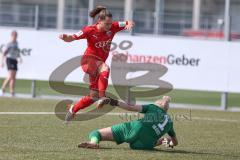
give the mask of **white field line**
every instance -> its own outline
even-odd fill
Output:
[[[55,113],[56,112],[0,112],[0,115],[53,115],[57,114],[60,115],[64,115],[67,113],[63,112],[59,112]],[[239,124],[240,120],[229,119],[217,118],[201,117],[189,117],[191,121],[192,120],[199,120],[208,121],[225,122],[236,122],[234,123],[238,122]],[[130,116],[132,115],[137,116],[140,114],[138,113],[109,113],[99,112],[97,113],[86,113],[89,115],[102,115],[119,116]],[[84,114],[84,112],[80,112],[77,114]]]
[[[240,122],[240,120],[226,119],[215,118],[201,117],[193,117],[190,119],[197,120],[211,121],[224,122]]]
[[[223,110],[220,106],[200,105],[192,104],[185,104],[175,103],[171,103],[170,106],[171,108],[182,109],[205,110],[219,111],[236,112],[240,112],[240,107],[235,107],[227,108],[227,110]],[[29,99],[48,100],[57,100],[70,99],[76,101],[80,98],[82,97],[80,96],[70,96],[52,95],[42,95],[35,97],[37,98],[32,98],[30,94],[16,94],[15,98]],[[138,104],[148,104],[153,102],[143,101],[137,101]],[[7,94],[3,97],[11,97],[11,95],[6,93]]]

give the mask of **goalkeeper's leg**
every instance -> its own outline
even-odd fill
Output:
[[[100,141],[114,141],[113,135],[112,132],[111,127],[106,127],[108,128],[104,128],[99,130],[92,131],[89,135],[89,142],[88,142],[81,143],[77,146],[81,148],[86,148],[95,149],[99,148],[99,145]]]

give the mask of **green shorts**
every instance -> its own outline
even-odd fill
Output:
[[[131,121],[133,122],[122,123],[115,125],[114,124],[111,128],[114,140],[115,140],[117,144],[120,144],[126,142],[127,144],[128,142],[131,149],[138,149],[149,150],[153,149],[156,143],[156,139],[153,138],[149,132],[142,124],[137,121]]]
[[[132,121],[134,122],[119,123],[121,124],[113,125],[111,128],[112,132],[114,140],[115,140],[117,144],[120,144],[124,142],[129,143],[133,142],[138,138],[138,134],[140,130],[142,125],[140,123],[136,122]]]

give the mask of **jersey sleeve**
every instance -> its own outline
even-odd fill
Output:
[[[139,113],[143,113],[152,112],[154,113],[158,111],[157,110],[160,108],[158,107],[154,106],[156,105],[149,104],[145,104],[147,105],[142,105],[142,111]]]
[[[176,137],[176,134],[173,127],[169,130],[168,135],[171,137]]]
[[[142,105],[142,111],[139,113],[146,113],[149,109],[149,105]]]
[[[89,28],[87,27],[85,27],[79,31],[78,32],[73,34],[73,38],[76,40],[82,39],[86,39],[88,35],[89,31]]]
[[[117,32],[124,30],[126,25],[127,25],[128,22],[126,21],[116,21],[112,23],[113,29],[116,33]]]

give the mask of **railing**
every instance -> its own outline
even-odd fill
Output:
[[[65,12],[64,21],[64,28],[67,29],[71,29],[78,30],[84,26],[86,26],[88,23],[88,9],[84,8],[65,8],[64,14]]]
[[[35,12],[35,8],[34,6],[22,5],[18,5],[2,4],[0,7],[0,25],[3,26],[9,26],[26,27],[34,27]]]
[[[166,12],[157,16],[158,22],[156,19],[155,12],[151,11],[135,10],[133,13],[133,19],[136,24],[136,26],[133,32],[137,34],[154,34],[165,35],[186,36],[190,36],[197,37],[206,38],[223,39],[224,15],[201,15],[200,20],[200,25],[198,30],[192,31],[192,13],[178,13]],[[11,4],[0,4],[0,26],[28,27],[33,28],[47,29],[48,28],[53,29],[57,28],[57,5],[39,5],[37,6],[33,5]],[[88,25],[88,8],[79,8],[65,7],[64,12],[64,29],[78,30],[84,26]],[[233,35],[233,39],[240,39],[240,22],[238,19],[239,16],[232,15],[232,19],[231,24]],[[120,9],[110,9],[113,15],[113,19],[118,21],[124,20],[124,11]]]

